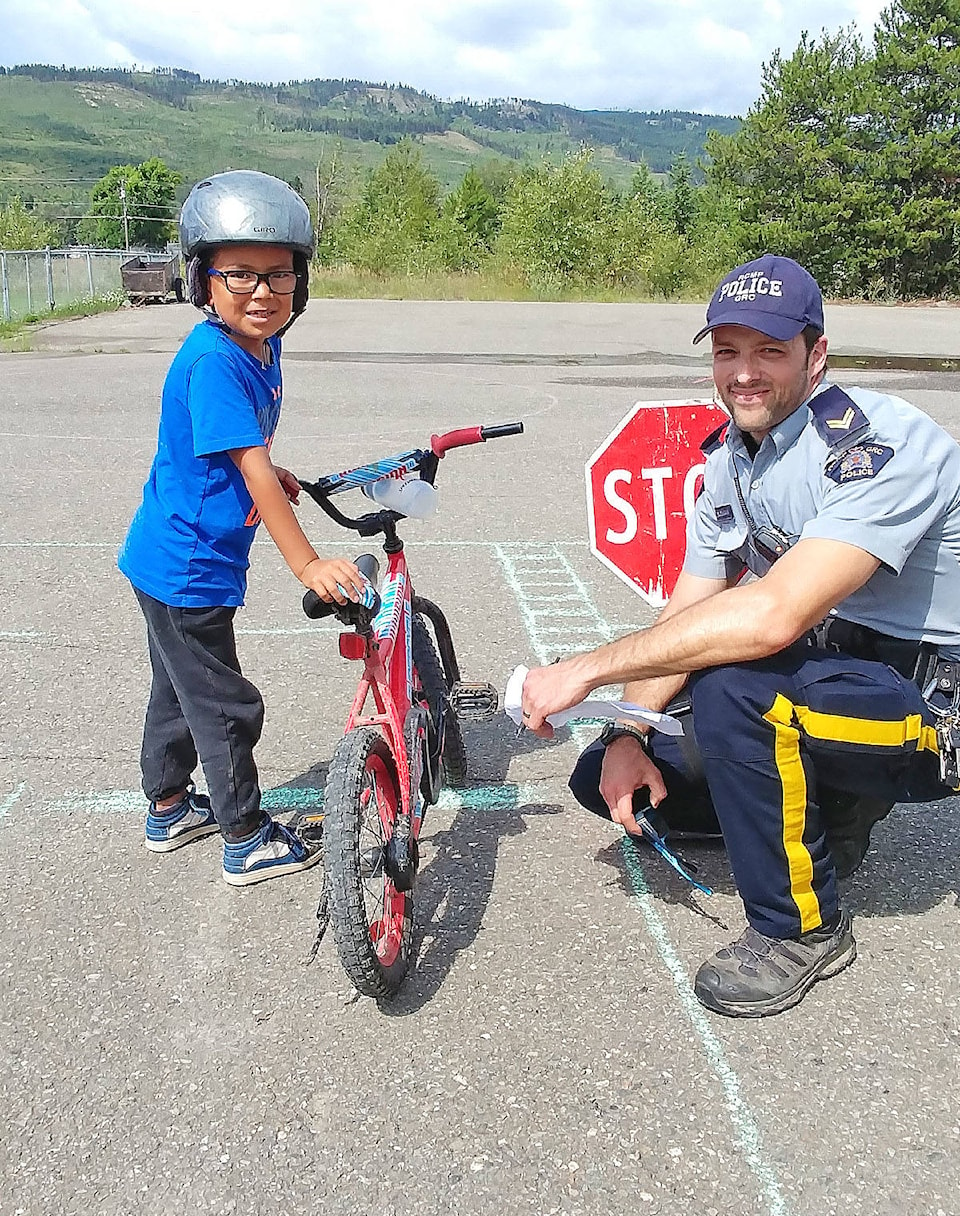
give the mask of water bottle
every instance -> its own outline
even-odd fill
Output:
[[[422,480],[418,477],[406,475],[402,477],[387,477],[362,487],[363,493],[374,501],[378,506],[398,512],[410,518],[427,518],[435,512],[437,505],[437,492],[431,484]]]

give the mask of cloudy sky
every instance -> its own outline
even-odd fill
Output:
[[[869,38],[885,3],[880,0],[809,0],[803,5],[779,0],[492,0],[205,0],[0,0],[0,64],[37,62],[81,66],[178,66],[212,78],[268,81],[328,77],[404,83],[445,98],[522,97],[585,108],[678,109],[723,114],[743,114],[759,96],[761,67],[776,49],[791,55],[804,29],[815,35],[853,24]]]

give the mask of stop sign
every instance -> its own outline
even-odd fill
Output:
[[[691,516],[705,461],[699,444],[729,417],[726,412],[712,401],[638,402],[591,456],[585,468],[591,551],[650,604],[656,607],[664,606],[672,592],[683,563],[687,517]]]

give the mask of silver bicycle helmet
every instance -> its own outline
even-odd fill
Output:
[[[293,298],[293,317],[299,315],[306,307],[309,291],[307,276],[308,263],[314,252],[314,232],[308,207],[299,194],[286,183],[272,176],[251,170],[234,170],[215,175],[196,183],[182,206],[179,222],[180,241],[186,264],[189,300],[198,308],[208,308],[209,301],[206,256],[217,247],[240,244],[269,244],[291,249],[294,254],[294,265],[301,277]]]

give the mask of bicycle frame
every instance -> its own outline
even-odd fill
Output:
[[[402,813],[411,815],[415,835],[421,816],[414,816],[415,808],[410,805],[411,790],[419,787],[419,773],[415,784],[411,779],[410,762],[404,740],[404,725],[407,714],[413,704],[413,665],[411,645],[412,592],[407,564],[402,550],[388,554],[388,569],[380,588],[381,606],[368,632],[340,634],[340,654],[347,659],[363,658],[364,668],[345,726],[344,734],[360,726],[375,726],[384,734],[396,761]],[[372,697],[375,713],[365,713],[367,700]],[[362,652],[357,644],[362,640]]]

